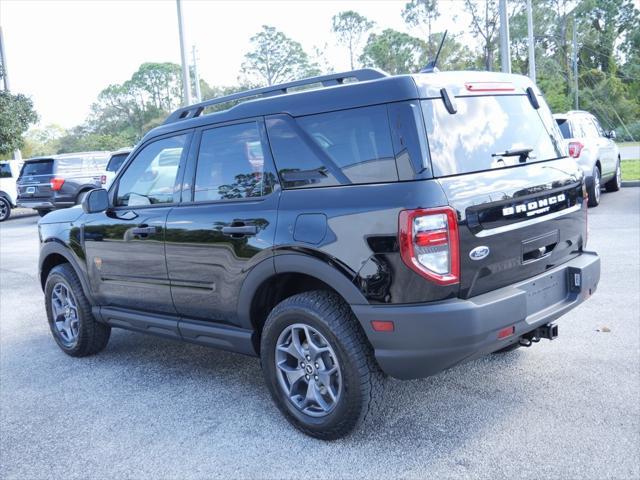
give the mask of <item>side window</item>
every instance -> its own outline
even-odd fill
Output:
[[[118,185],[115,206],[143,206],[173,202],[173,194],[179,165],[189,138],[188,134],[158,140],[147,145],[138,153],[120,179]]]
[[[8,163],[0,163],[0,178],[11,178],[12,174],[10,166]]]
[[[273,173],[265,172],[265,157],[257,122],[251,122],[219,127],[203,131],[198,156],[194,194],[194,201],[205,201],[260,197],[271,192],[275,178]]]
[[[300,126],[320,148],[341,170],[344,175],[353,183],[370,183],[394,181],[398,181],[398,176],[394,154],[386,106],[374,106],[300,117],[297,120]]]
[[[590,118],[586,117],[581,119],[582,126],[583,132],[583,137],[597,137],[599,136],[594,124]]]
[[[279,115],[268,118],[266,122],[269,139],[280,178],[284,188],[303,188],[332,186],[340,183],[328,169],[321,159],[322,152],[317,152],[318,148],[312,140],[308,138],[293,119],[286,115]]]
[[[603,137],[605,136],[605,134],[599,122],[596,118],[592,118],[592,121],[597,131],[598,136]]]

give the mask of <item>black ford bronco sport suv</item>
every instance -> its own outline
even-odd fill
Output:
[[[366,69],[243,92],[179,109],[137,145],[108,189],[92,190],[79,207],[53,212],[40,220],[40,275],[52,337],[64,352],[75,357],[95,354],[106,347],[112,327],[120,327],[260,357],[266,383],[277,406],[292,424],[307,434],[330,440],[344,435],[373,414],[380,401],[385,374],[406,380],[431,375],[465,361],[558,335],[553,321],[588,298],[595,290],[601,273],[598,255],[587,251],[587,209],[582,171],[562,149],[562,137],[540,92],[526,77],[486,72],[443,72],[396,76]],[[228,109],[204,115],[209,107]]]

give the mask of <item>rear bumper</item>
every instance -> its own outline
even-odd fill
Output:
[[[600,259],[595,252],[583,252],[581,255],[562,265],[530,279],[466,300],[456,299],[417,305],[388,306],[352,305],[353,310],[363,327],[375,350],[376,359],[384,372],[396,378],[409,379],[429,376],[456,365],[502,348],[518,341],[520,336],[540,326],[555,320],[587,299],[595,292],[600,276]],[[371,320],[394,320],[394,332],[375,332],[371,326]],[[498,340],[498,331],[514,325],[515,332],[507,338]]]
[[[62,201],[43,199],[35,200],[37,199],[18,199],[18,206],[24,208],[29,208],[38,210],[43,209],[50,209],[52,210],[62,208],[70,207],[76,204],[72,201]]]

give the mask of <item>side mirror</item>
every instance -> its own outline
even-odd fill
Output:
[[[109,199],[107,190],[101,188],[92,190],[86,195],[82,202],[82,208],[85,213],[97,213],[105,211],[109,208]]]
[[[611,130],[608,135],[607,135],[609,139],[614,140],[616,139],[616,134],[614,130]]]

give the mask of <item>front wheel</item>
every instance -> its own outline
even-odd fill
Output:
[[[614,177],[605,184],[605,189],[606,187],[607,192],[612,192],[619,191],[621,187],[622,180],[621,179],[621,171],[620,158],[617,162],[616,171]]]
[[[320,439],[331,440],[345,436],[361,423],[374,417],[374,412],[381,405],[384,388],[384,376],[374,359],[372,349],[349,307],[335,294],[323,291],[315,291],[295,295],[278,304],[270,314],[265,324],[261,342],[261,358],[264,377],[273,399],[288,421],[304,433]]]
[[[596,164],[593,169],[591,186],[588,190],[588,196],[589,194],[588,203],[588,207],[595,207],[600,204],[601,190],[601,173],[599,168]]]
[[[40,217],[44,217],[47,214],[51,212],[51,210],[41,209],[40,210],[36,210],[38,214]]]
[[[3,197],[0,197],[0,222],[2,222],[6,220],[10,217],[11,213],[11,205],[8,200]]]
[[[45,303],[49,326],[56,343],[66,354],[76,357],[88,356],[97,353],[105,348],[109,340],[111,328],[107,325],[100,323],[93,317],[90,304],[84,293],[80,282],[73,268],[68,264],[62,264],[53,268],[47,278],[45,285]]]

